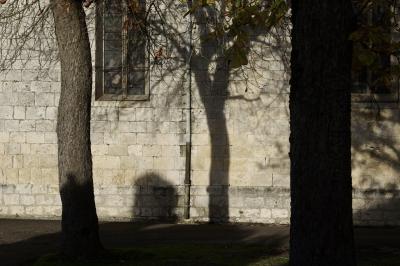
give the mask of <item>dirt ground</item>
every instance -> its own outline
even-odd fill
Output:
[[[205,243],[255,244],[264,245],[270,248],[288,250],[289,226],[254,225],[244,224],[213,225],[209,224],[150,224],[126,222],[107,222],[100,224],[100,231],[102,242],[106,248],[118,248],[139,245],[178,243],[182,244]],[[4,266],[21,265],[29,265],[29,262],[42,255],[56,252],[59,246],[60,233],[60,221],[0,219],[0,264]],[[365,251],[369,249],[389,251],[400,255],[400,227],[357,227],[355,231],[357,249]]]

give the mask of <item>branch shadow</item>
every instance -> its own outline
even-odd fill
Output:
[[[400,123],[400,113],[397,107],[393,108],[389,108],[378,103],[371,103],[370,105],[353,108],[352,119],[352,165],[353,187],[353,218],[355,223],[361,225],[369,225],[392,226],[400,225],[400,182],[399,178],[400,168],[400,140],[398,137],[398,132]]]
[[[208,215],[210,223],[219,222],[229,222],[229,167],[230,163],[229,138],[227,123],[224,111],[226,101],[228,96],[229,74],[228,63],[221,53],[221,48],[216,40],[204,41],[202,38],[211,32],[203,20],[212,19],[217,15],[216,10],[210,7],[205,7],[194,12],[194,17],[199,30],[200,37],[199,52],[193,55],[191,63],[196,85],[205,111],[208,129],[210,138],[211,152],[210,156],[211,160],[209,171],[209,185],[207,190],[209,197]],[[213,63],[215,70],[213,74],[210,70],[210,67]]]

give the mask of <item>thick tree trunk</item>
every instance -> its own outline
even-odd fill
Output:
[[[92,162],[90,142],[90,116],[92,81],[92,67],[90,47],[84,12],[81,1],[73,0],[51,0],[61,64],[61,94],[59,103],[57,127],[58,142],[59,176],[60,193],[62,202],[62,246],[61,253],[70,258],[87,258],[96,256],[102,248],[99,238],[98,229],[98,221],[94,199],[92,173]]]
[[[293,14],[292,47],[292,57],[291,61],[292,73],[290,97],[290,123],[291,195],[290,265],[300,266],[355,265],[352,216],[351,150],[350,120],[351,112],[351,44],[348,39],[353,25],[353,18],[351,0],[320,1],[316,0],[292,1]]]

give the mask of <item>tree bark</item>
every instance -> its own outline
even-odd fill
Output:
[[[351,0],[320,1],[316,0],[292,1],[292,41],[290,106],[290,123],[291,195],[290,265],[301,266],[355,265],[352,214],[351,150],[350,118],[351,114],[351,44],[348,37],[353,27],[353,16]]]
[[[99,238],[98,229],[98,221],[94,199],[92,172],[92,161],[90,141],[90,116],[92,81],[92,64],[90,46],[84,12],[81,1],[71,0],[52,0],[51,5],[54,19],[61,66],[61,92],[58,110],[57,132],[58,140],[59,182],[62,205],[62,242],[61,253],[68,258],[86,258],[95,257],[102,248]]]

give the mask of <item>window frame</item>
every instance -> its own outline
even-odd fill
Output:
[[[122,26],[127,21],[128,13],[126,1],[121,0],[123,11],[123,15],[121,28],[122,34],[122,66],[121,73],[122,79],[121,83],[122,89],[122,94],[115,94],[105,93],[105,82],[104,59],[105,55],[104,44],[105,41],[104,36],[104,30],[105,26],[104,19],[104,15],[105,7],[104,0],[100,0],[96,2],[95,40],[96,41],[95,54],[95,101],[145,101],[150,99],[150,58],[147,52],[147,41],[145,47],[145,58],[144,67],[145,71],[144,86],[144,94],[130,95],[128,94],[127,85],[128,76],[127,75],[128,39],[127,29]]]
[[[354,81],[352,77],[352,83],[351,102],[362,105],[372,103],[382,104],[387,107],[396,106],[400,103],[400,78],[395,79],[390,86],[391,93],[376,93],[372,92],[370,86],[368,85],[371,81],[371,74],[372,76],[371,70],[367,69],[367,86],[366,92],[362,93],[353,92]],[[397,34],[390,28],[390,32],[393,39],[397,39]],[[372,23],[372,10],[368,17],[368,23]],[[394,11],[398,10],[399,7],[391,6],[390,8]],[[390,65],[394,64],[392,58],[390,58]]]

